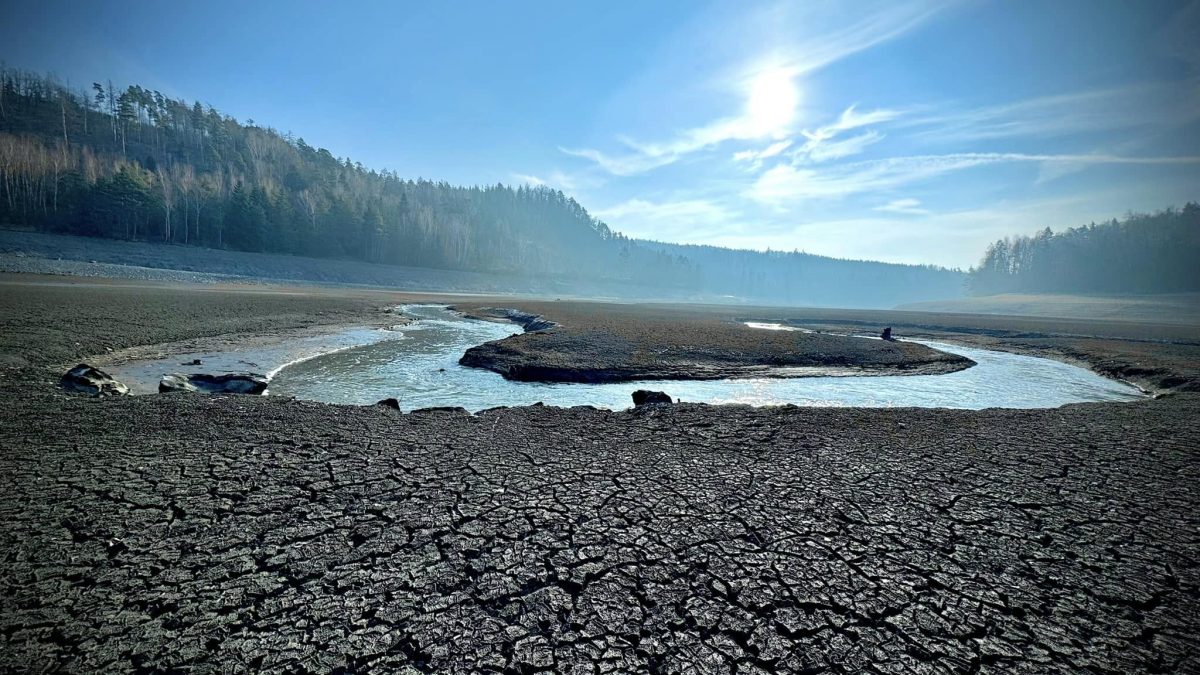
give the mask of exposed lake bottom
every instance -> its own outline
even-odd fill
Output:
[[[564,407],[584,405],[623,410],[631,405],[631,393],[638,389],[659,389],[682,401],[721,404],[882,407],[1009,408],[1044,408],[1079,402],[1136,400],[1145,396],[1139,389],[1073,365],[1053,360],[937,342],[919,341],[931,347],[970,358],[978,365],[958,372],[937,375],[883,376],[848,375],[788,378],[766,377],[700,381],[682,380],[653,380],[605,384],[537,383],[510,381],[491,371],[460,366],[457,361],[468,347],[509,336],[519,330],[514,325],[467,319],[439,306],[411,305],[402,309],[416,321],[376,342],[341,349],[294,363],[278,370],[271,381],[269,394],[341,404],[370,404],[385,398],[396,398],[404,410],[438,406],[460,406],[472,411],[493,407],[540,403]],[[784,328],[761,323],[757,328]]]

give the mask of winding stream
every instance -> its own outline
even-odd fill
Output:
[[[660,380],[606,384],[550,384],[507,381],[494,372],[457,365],[467,348],[521,331],[516,325],[468,319],[437,305],[408,305],[400,309],[415,322],[390,329],[359,328],[265,343],[227,351],[197,352],[131,362],[105,368],[137,393],[153,393],[163,373],[259,372],[272,377],[268,394],[342,404],[369,405],[385,398],[396,398],[404,410],[438,406],[460,406],[472,411],[498,406],[528,405],[537,402],[558,406],[588,405],[617,410],[631,407],[631,393],[637,389],[661,390],[682,401],[768,405],[891,407],[904,406],[981,409],[986,407],[1043,408],[1078,402],[1136,400],[1144,396],[1138,389],[1073,365],[1041,358],[930,341],[917,342],[973,359],[979,365],[950,374],[906,376],[840,376],[793,378],[754,378],[705,381]],[[803,330],[770,323],[747,323],[752,328],[768,330]],[[201,366],[182,365],[199,358]]]
[[[604,384],[546,384],[509,381],[490,371],[459,366],[457,361],[466,349],[483,342],[504,338],[520,330],[513,325],[466,319],[438,306],[404,306],[404,313],[419,320],[379,342],[344,349],[284,367],[271,379],[270,394],[337,403],[366,404],[394,396],[405,410],[433,406],[461,406],[473,411],[501,405],[524,405],[539,402],[560,406],[589,405],[613,409],[629,408],[633,390],[647,388],[665,391],[674,397],[689,402],[881,407],[904,406],[963,408],[1010,407],[1017,408],[1055,407],[1072,402],[1134,400],[1144,396],[1137,388],[1098,375],[1086,369],[1053,360],[922,340],[922,344],[975,359],[976,367],[944,375],[870,377],[755,378],[708,381],[650,381]],[[752,324],[758,329],[789,329],[775,324]]]

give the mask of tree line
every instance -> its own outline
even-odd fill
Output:
[[[1049,293],[1165,293],[1200,291],[1200,205],[1190,202],[1181,209],[1170,208],[1151,214],[1131,214],[1120,221],[1074,227],[1056,234],[1048,227],[1031,236],[1015,236],[996,241],[989,246],[980,264],[968,273],[968,289],[974,295],[1022,292]]]
[[[756,252],[631,240],[590,215],[579,203],[555,189],[524,186],[458,186],[371,169],[248,119],[244,124],[208,105],[176,99],[140,86],[117,87],[108,81],[73,89],[51,77],[0,67],[0,224],[65,234],[355,260],[378,263],[638,285],[664,297],[722,297],[797,304],[875,306],[962,295],[962,273],[933,267],[842,260],[800,253]]]
[[[623,281],[677,287],[694,283],[698,270],[686,259],[650,250],[613,231],[562,192],[544,187],[454,186],[444,182],[404,179],[392,172],[372,170],[307,144],[304,140],[249,121],[243,124],[210,106],[175,99],[137,85],[121,88],[98,81],[85,91],[74,90],[49,77],[0,68],[0,222],[50,232],[440,268]]]
[[[885,307],[928,299],[954,298],[963,295],[964,274],[960,271],[929,265],[903,265],[871,261],[838,259],[801,252],[738,250],[706,245],[685,245],[656,242],[641,242],[649,248],[692,260],[703,272],[696,289],[714,299],[723,294],[733,293],[762,302],[798,305],[856,307]]]

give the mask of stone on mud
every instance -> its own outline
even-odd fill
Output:
[[[208,393],[233,393],[257,395],[262,394],[267,389],[268,381],[264,375],[253,373],[230,373],[226,374],[168,374],[161,379],[159,385],[159,393],[182,391]]]
[[[433,406],[411,410],[411,414],[429,414],[448,413],[460,415],[470,415],[470,413],[466,408],[459,406]]]
[[[641,390],[637,390],[631,395],[635,406],[641,406],[651,404],[670,404],[674,402],[671,397],[665,393],[660,391]]]
[[[516,309],[508,308],[484,307],[477,310],[478,318],[493,319],[505,319],[519,325],[527,332],[540,332],[556,328],[558,324],[539,315]]]
[[[104,371],[86,364],[79,364],[65,373],[60,380],[63,387],[71,391],[97,396],[120,395],[128,394],[127,386],[113,378]]]

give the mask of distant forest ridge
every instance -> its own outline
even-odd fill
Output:
[[[135,85],[122,89],[99,81],[83,92],[66,87],[53,78],[11,69],[0,69],[0,223],[55,233],[356,260],[397,265],[577,279],[583,293],[592,281],[632,283],[660,290],[664,297],[734,298],[739,300],[871,306],[962,296],[963,273],[930,267],[840,260],[807,254],[778,254],[636,241],[610,229],[573,199],[548,187],[458,186],[369,169],[270,128],[240,122],[198,102],[179,101]]]
[[[717,297],[731,288],[741,289],[744,295],[766,302],[788,303],[798,301],[810,305],[839,305],[849,307],[888,307],[906,302],[908,298],[919,296],[944,299],[957,298],[964,294],[964,276],[962,272],[929,265],[897,265],[868,261],[839,259],[799,252],[738,250],[706,245],[677,244],[640,240],[639,244],[655,251],[694,262],[704,273],[698,280],[700,292]]]
[[[1048,227],[1032,236],[1016,236],[997,241],[989,246],[981,263],[968,274],[968,289],[973,296],[1006,293],[1105,293],[1130,294],[1174,293],[1200,291],[1200,205],[1190,202],[1181,209],[1170,208],[1151,214],[1132,214],[1120,221],[1074,227],[1055,233]]]

